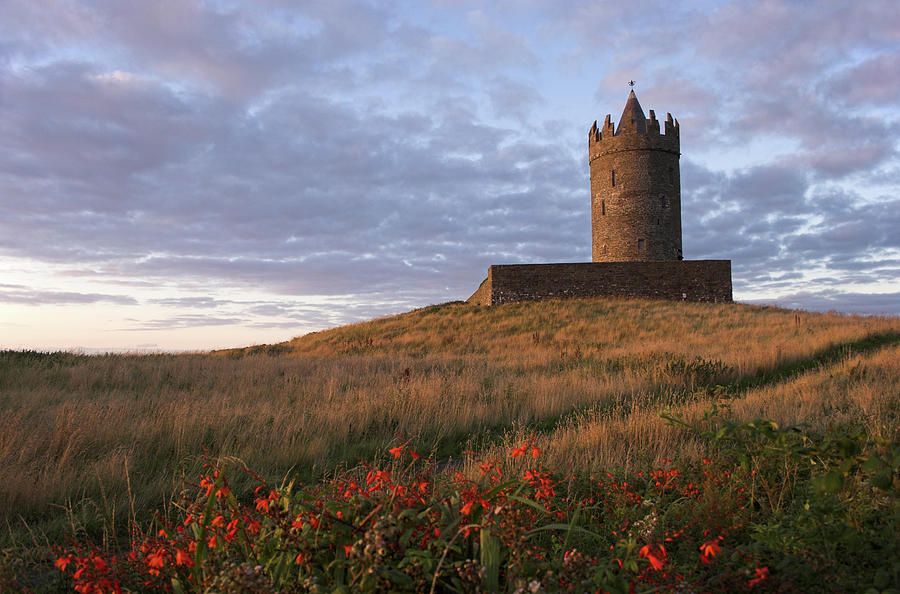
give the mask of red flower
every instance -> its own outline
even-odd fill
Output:
[[[68,565],[72,563],[73,559],[72,555],[66,555],[61,557],[56,560],[54,564],[60,571],[64,571]]]
[[[520,446],[522,447],[512,449],[510,453],[510,457],[515,458],[525,454],[528,445],[527,443]]]
[[[95,570],[100,572],[104,572],[108,571],[108,567],[105,561],[99,556],[95,556],[92,560]]]
[[[639,557],[648,559],[653,569],[659,571],[665,565],[667,553],[663,545],[656,544],[650,545],[649,544],[643,546],[639,551]]]
[[[194,562],[188,553],[179,549],[176,549],[176,565],[185,565],[189,567],[193,566]]]
[[[768,567],[764,567],[760,568],[756,568],[755,573],[757,577],[749,581],[749,586],[753,587],[759,584],[765,580],[769,576],[769,572]]]
[[[249,533],[254,535],[259,532],[261,526],[261,522],[257,520],[247,521],[247,529]]]
[[[389,453],[392,454],[395,459],[399,459],[401,456],[404,450],[404,446],[398,446],[393,448],[389,449]]]
[[[420,455],[419,455],[412,450],[410,448],[409,452],[411,456],[414,460],[416,460],[420,459]]]
[[[304,561],[304,557],[302,552],[300,554],[299,552],[296,558],[295,561],[298,564],[302,564]]]
[[[473,504],[472,500],[461,507],[460,512],[464,515],[470,515]]]
[[[229,542],[233,540],[236,536],[239,522],[237,518],[234,518],[226,527],[227,533],[226,531],[225,540]]]
[[[718,543],[718,538],[704,543],[700,546],[701,556],[701,561],[706,564],[711,563],[710,558],[716,556],[721,551],[721,547]]]
[[[155,552],[148,554],[146,562],[149,568],[149,573],[152,575],[159,575],[159,569],[162,569],[166,563],[166,550],[161,548]]]
[[[541,452],[536,446],[532,445],[531,448],[531,454],[533,459],[536,459],[541,453]]]

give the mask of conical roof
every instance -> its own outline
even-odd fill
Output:
[[[621,117],[616,128],[615,134],[618,135],[622,130],[622,125],[626,123],[627,129],[635,130],[640,133],[646,133],[646,118],[639,102],[633,90],[630,93]]]

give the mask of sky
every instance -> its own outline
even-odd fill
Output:
[[[900,314],[900,15],[895,0],[683,2],[658,1],[420,0],[390,2],[257,0],[0,0],[0,348],[51,350],[195,350],[278,342],[307,332],[470,296],[492,264],[590,261],[591,253],[587,134],[594,120],[621,115],[632,79],[644,110],[680,120],[683,244],[685,259],[731,259],[735,300],[819,311]]]

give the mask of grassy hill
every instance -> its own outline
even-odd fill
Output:
[[[195,355],[119,355],[87,356],[65,353],[1,352],[0,362],[0,510],[6,529],[3,542],[21,538],[26,528],[54,539],[76,526],[91,532],[124,530],[128,520],[167,506],[185,476],[193,476],[205,457],[236,456],[271,480],[291,474],[307,479],[370,458],[402,440],[440,460],[459,459],[465,451],[491,452],[529,436],[559,469],[592,474],[672,457],[700,458],[706,447],[686,434],[665,426],[658,414],[664,410],[695,419],[713,402],[726,402],[737,420],[762,416],[783,423],[805,422],[815,429],[862,425],[871,434],[897,440],[900,373],[900,319],[811,313],[742,305],[603,300],[576,300],[481,307],[452,303],[307,335],[285,343]]]

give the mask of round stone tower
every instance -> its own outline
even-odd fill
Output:
[[[592,214],[592,258],[594,262],[631,261],[665,261],[682,259],[679,157],[680,159],[679,124],[668,114],[662,135],[654,111],[650,109],[650,119],[646,118],[633,90],[629,96],[618,124],[614,129],[608,114],[601,130],[595,122],[589,133],[589,155]]]

